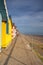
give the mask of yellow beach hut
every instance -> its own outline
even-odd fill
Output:
[[[11,33],[12,25],[12,21],[10,17],[9,19],[8,12],[6,4],[6,0],[0,0],[0,47],[7,47],[10,43],[12,39],[11,37]]]

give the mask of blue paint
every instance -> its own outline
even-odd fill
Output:
[[[2,39],[2,16],[0,12],[0,51],[1,53],[1,49]]]

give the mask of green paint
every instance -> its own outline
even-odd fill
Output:
[[[9,25],[7,21],[6,26],[6,32],[8,35],[9,31]]]
[[[7,16],[4,4],[4,0],[0,0],[0,12],[2,15],[2,20],[7,21]]]

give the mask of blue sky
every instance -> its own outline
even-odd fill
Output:
[[[20,32],[27,34],[43,34],[43,0],[7,0],[7,4],[9,15],[13,16],[12,17],[12,20],[16,25]]]

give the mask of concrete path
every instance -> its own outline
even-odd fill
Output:
[[[19,35],[16,39],[14,39],[9,47],[5,49],[3,49],[1,54],[0,55],[0,65],[43,65],[43,63],[41,61],[34,52],[29,45],[29,42],[27,42],[23,35]]]

